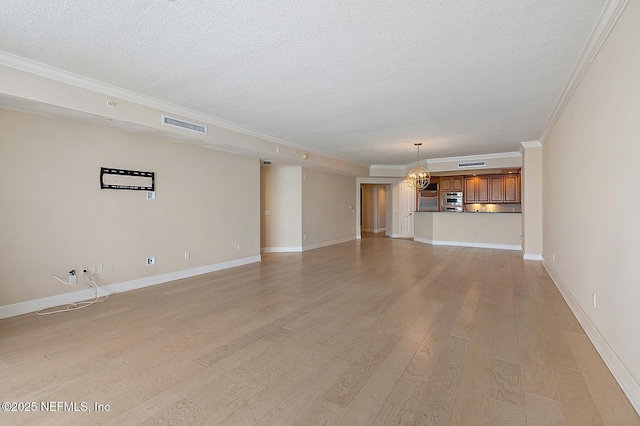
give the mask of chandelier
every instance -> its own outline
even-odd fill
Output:
[[[419,165],[420,159],[419,149],[422,143],[416,143],[414,144],[417,148],[417,162],[415,166],[409,170],[406,177],[406,181],[409,186],[419,191],[426,188],[430,181],[430,175],[427,169]]]

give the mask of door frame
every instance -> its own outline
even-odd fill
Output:
[[[403,178],[381,177],[356,177],[356,205],[355,224],[354,229],[356,233],[356,238],[361,240],[361,208],[360,189],[362,184],[366,184],[385,185],[386,189],[386,205],[387,209],[386,220],[387,225],[385,235],[394,238],[400,238],[399,227],[400,223],[399,208],[399,185],[404,180]]]

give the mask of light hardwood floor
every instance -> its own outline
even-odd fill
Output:
[[[0,425],[102,424],[123,425],[187,424],[192,425],[307,425],[480,424],[511,425],[640,425],[640,420],[539,262],[523,262],[518,252],[456,247],[433,247],[406,240],[367,239],[297,254],[267,254],[260,263],[112,296],[105,302],[79,311],[43,317],[25,315],[0,321],[0,392],[2,401],[37,402],[38,412],[0,412]],[[87,402],[91,412],[42,412],[40,402]],[[94,403],[109,404],[109,411],[93,412]]]

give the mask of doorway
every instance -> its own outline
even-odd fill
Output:
[[[387,225],[388,195],[390,192],[387,185],[375,184],[361,184],[360,191],[360,203],[361,207],[360,228],[362,238],[373,237],[381,237],[390,236]]]

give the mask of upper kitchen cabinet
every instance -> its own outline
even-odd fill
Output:
[[[464,176],[446,176],[444,177],[440,177],[440,190],[446,192],[450,191],[453,192],[462,192],[464,183]]]
[[[464,183],[465,188],[464,195],[464,203],[488,203],[492,204],[511,203],[520,203],[520,174],[514,174],[512,175],[485,175],[465,178]]]
[[[521,203],[520,174],[511,174],[504,176],[504,203]]]
[[[490,198],[489,197],[489,178],[485,176],[477,176],[475,177],[469,177],[465,179],[465,186],[464,195],[465,203],[488,203]]]
[[[489,187],[490,185],[489,197],[490,203],[504,203],[504,181],[503,176],[490,176],[489,179]]]

